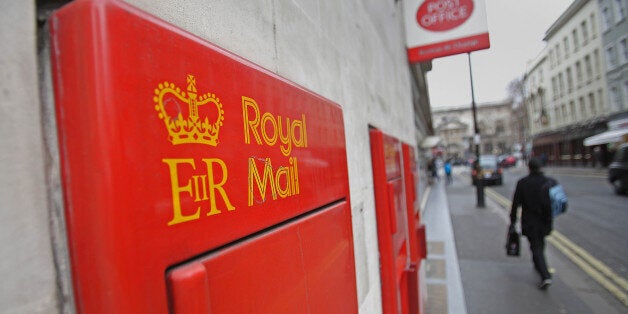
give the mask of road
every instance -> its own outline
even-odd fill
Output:
[[[628,313],[628,226],[628,197],[614,194],[604,172],[590,169],[558,168],[544,169],[547,175],[554,177],[563,185],[569,198],[569,210],[555,220],[554,231],[548,239],[548,262],[555,272],[555,281],[549,294],[539,293],[535,286],[536,275],[532,272],[527,240],[522,240],[522,256],[518,258],[504,258],[502,235],[507,227],[510,204],[517,180],[527,174],[527,167],[505,169],[503,186],[491,186],[486,189],[487,208],[483,210],[476,207],[475,189],[470,184],[468,168],[456,168],[454,183],[446,188],[465,294],[468,313]]]

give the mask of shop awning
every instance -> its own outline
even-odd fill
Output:
[[[436,146],[441,142],[441,138],[438,136],[427,136],[421,143],[421,148],[426,149],[428,149]]]
[[[604,144],[611,143],[622,142],[628,140],[628,128],[624,128],[620,129],[611,130],[589,137],[584,139],[584,146],[591,146]]]

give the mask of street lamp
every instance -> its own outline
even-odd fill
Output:
[[[471,88],[472,104],[472,110],[474,126],[474,138],[476,161],[474,166],[476,170],[476,177],[477,175],[476,185],[477,207],[480,208],[485,208],[485,199],[481,168],[480,161],[480,135],[478,127],[477,119],[476,106],[474,94],[473,79],[470,52],[468,52],[469,69],[470,77]]]

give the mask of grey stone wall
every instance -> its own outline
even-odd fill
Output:
[[[43,136],[42,115],[39,93],[35,7],[34,1],[0,1],[0,41],[3,47],[0,53],[0,218],[0,275],[2,279],[0,286],[0,313],[54,313],[58,311],[57,283],[50,227],[45,145]]]

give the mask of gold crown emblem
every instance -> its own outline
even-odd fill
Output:
[[[168,82],[160,83],[154,92],[155,109],[158,113],[159,118],[163,120],[168,131],[169,135],[169,139],[173,145],[195,143],[216,146],[218,143],[218,136],[219,130],[223,123],[224,117],[224,111],[218,98],[213,93],[207,93],[199,96],[197,93],[195,79],[193,75],[187,75],[187,92],[182,90],[173,83]],[[199,115],[199,107],[203,106],[208,104],[213,104],[216,110],[215,115],[211,120],[205,115],[203,120]],[[184,118],[181,106],[181,103],[188,105],[188,116]]]

